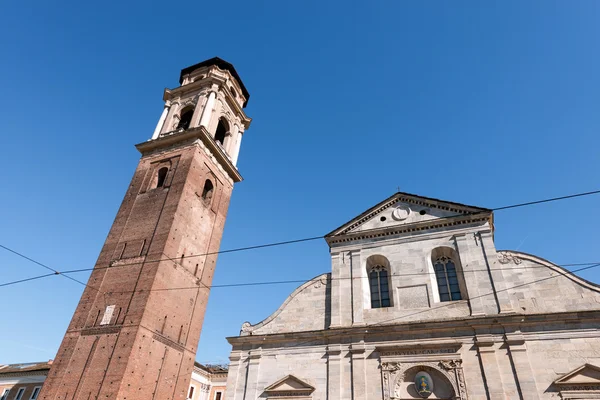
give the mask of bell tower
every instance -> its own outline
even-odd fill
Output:
[[[243,134],[252,120],[243,112],[250,95],[233,66],[217,57],[181,70],[179,87],[164,91],[165,106],[151,139],[137,145],[141,158],[55,359],[39,397],[44,400],[153,399],[185,399],[192,371],[221,239],[233,185],[242,180],[236,166]]]

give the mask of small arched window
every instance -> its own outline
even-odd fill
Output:
[[[229,127],[227,121],[226,121],[222,118],[220,118],[218,124],[217,129],[215,135],[215,141],[219,142],[222,145],[224,145],[225,138],[227,134],[229,131]]]
[[[213,193],[214,191],[214,187],[212,183],[209,179],[206,179],[204,187],[202,193],[202,198],[206,204],[209,204],[212,198]]]
[[[178,124],[176,129],[181,129],[186,130],[189,128],[192,118],[194,112],[194,108],[189,108],[182,113]]]
[[[451,257],[441,256],[434,261],[434,267],[440,299],[441,302],[457,300],[461,300],[462,298],[455,263]]]
[[[369,277],[371,300],[371,308],[376,308],[389,307],[391,306],[389,290],[388,270],[383,266],[377,265],[370,268]]]
[[[163,167],[159,169],[157,175],[157,183],[156,187],[159,188],[164,186],[165,182],[168,172],[168,167]]]

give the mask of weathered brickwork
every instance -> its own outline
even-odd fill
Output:
[[[398,193],[326,236],[331,250],[332,272],[317,277],[299,287],[276,312],[258,324],[243,323],[239,337],[228,338],[233,347],[227,389],[227,400],[268,397],[278,391],[293,398],[333,399],[421,399],[414,382],[418,373],[427,373],[435,385],[429,399],[577,399],[600,398],[600,288],[543,259],[523,253],[496,250],[493,240],[491,211],[402,193]],[[434,265],[440,258],[451,259],[456,267],[461,300],[443,301]],[[372,307],[369,273],[374,269],[387,270],[391,307]]]
[[[213,106],[197,111],[203,118],[171,131],[164,128],[165,120],[163,116],[151,141],[136,145],[142,156],[60,348],[40,396],[43,400],[114,399],[186,399],[213,275],[234,181],[242,180],[229,154],[234,143],[217,143],[215,130],[207,130],[225,119],[232,128],[236,123],[248,126],[249,121],[238,104],[237,115],[222,105],[240,101],[231,97],[230,88],[238,85],[233,67],[221,60],[214,59],[182,71],[183,86],[168,92],[172,120],[179,121],[186,109],[203,108],[203,96],[213,98]],[[197,73],[196,68],[206,74],[192,82],[186,77]],[[234,132],[241,139],[241,129]]]

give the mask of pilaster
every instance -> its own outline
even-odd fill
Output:
[[[229,366],[227,378],[227,388],[232,388],[226,392],[226,400],[237,400],[242,398],[237,396],[238,390],[238,385],[240,381],[240,369],[242,354],[242,352],[232,352],[229,358],[230,361]]]
[[[497,257],[491,231],[487,231],[479,232],[479,236],[481,244],[481,250],[492,278],[493,288],[495,292],[495,297],[498,303],[498,307],[501,314],[514,313],[511,303],[503,271],[498,267]]]
[[[501,375],[496,356],[496,343],[492,335],[477,335],[475,343],[477,347],[487,386],[490,400],[505,400],[511,397],[504,397],[504,388],[503,388]]]
[[[248,355],[248,366],[246,388],[246,393],[258,393],[258,383],[260,368],[260,363],[262,355],[262,349],[258,348],[250,351]],[[247,400],[247,396],[245,396],[246,400]]]
[[[341,281],[339,277],[341,273],[342,265],[342,257],[343,257],[341,253],[331,253],[332,267],[331,292],[331,319],[330,328],[341,327]]]
[[[342,376],[341,361],[342,345],[329,345],[326,351],[327,355],[328,377],[327,375],[328,385],[328,391],[327,400],[340,400]]]
[[[516,376],[517,382],[520,388],[522,396],[524,400],[538,400],[540,397],[536,386],[534,373],[528,356],[526,344],[522,334],[519,332],[515,333],[506,334],[505,341],[511,356]]]
[[[488,279],[484,272],[480,272],[485,268],[475,256],[474,258],[471,249],[473,245],[465,233],[454,237],[462,269],[471,311],[471,316],[482,316],[486,314],[483,305],[483,301],[480,292],[480,288],[484,282]]]
[[[367,400],[367,381],[366,358],[366,351],[364,342],[362,340],[358,343],[350,345],[350,351],[352,362],[352,374],[353,396],[353,400]]]
[[[349,252],[351,280],[350,278],[351,283],[352,321],[352,326],[357,326],[364,325],[364,300],[363,302],[364,294],[364,283],[366,279],[366,272],[362,271],[364,270],[361,260],[361,254],[359,249]]]

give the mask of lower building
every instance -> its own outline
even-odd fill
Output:
[[[0,365],[0,400],[36,400],[43,384],[48,374],[52,361],[47,362],[27,363],[18,364]]]
[[[187,397],[188,400],[224,400],[226,387],[228,368],[227,366],[219,365],[203,365],[196,362],[193,371]]]
[[[52,364],[52,360],[46,362],[0,365],[0,400],[37,400],[38,396]],[[188,390],[187,400],[224,400],[226,387],[227,375],[228,371],[227,366],[217,365],[203,365],[196,362],[192,373],[190,386]]]
[[[227,400],[269,399],[273,398],[327,400],[350,399],[462,399],[600,399],[600,287],[540,257],[515,251],[498,251],[495,245],[492,210],[398,192],[325,236],[330,249],[332,269],[298,287],[272,315],[257,324],[243,323],[239,336],[228,338],[232,348],[227,385]]]

